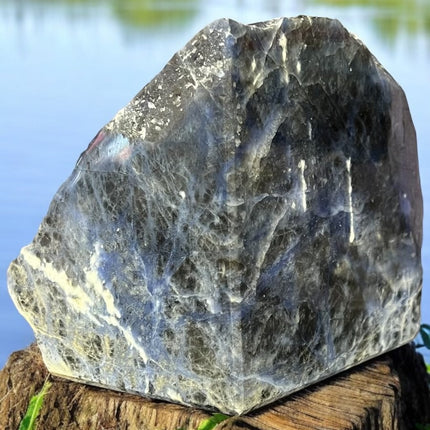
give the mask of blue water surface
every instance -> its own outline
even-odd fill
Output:
[[[430,122],[428,105],[430,98],[430,12],[427,0],[401,0],[379,1],[376,8],[371,1],[348,0],[342,1],[220,0],[95,0],[91,1],[45,0],[1,0],[0,7],[0,233],[0,368],[11,352],[25,347],[34,339],[31,329],[15,308],[7,293],[6,274],[8,265],[18,254],[21,248],[32,240],[55,192],[71,172],[78,157],[98,130],[147,83],[156,75],[175,52],[179,49],[199,30],[210,22],[221,17],[228,17],[247,23],[279,17],[306,14],[338,18],[351,31],[358,35],[406,91],[417,132],[425,209],[430,203],[430,175],[427,164],[430,160]],[[425,217],[423,250],[424,284],[422,308],[423,321],[430,322],[430,280],[427,270],[430,266],[429,217]]]

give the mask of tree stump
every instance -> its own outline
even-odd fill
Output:
[[[273,404],[244,416],[232,417],[217,425],[216,430],[251,430],[368,429],[376,430],[398,429],[417,430],[416,424],[430,424],[430,402],[429,379],[422,356],[416,353],[413,346],[407,345],[353,369],[338,375]],[[63,429],[132,430],[176,430],[180,429],[195,430],[204,419],[210,417],[209,412],[168,403],[150,400],[137,396],[84,385],[49,375],[37,347],[35,343],[24,350],[13,353],[0,374],[0,428],[6,430],[16,430],[26,411],[31,396],[39,391],[48,376],[53,383],[47,395],[38,422],[38,428],[45,430]]]

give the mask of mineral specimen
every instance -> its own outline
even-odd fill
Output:
[[[137,96],[100,131],[79,159],[74,171],[55,196],[35,238],[9,267],[8,286],[15,304],[33,327],[47,367],[52,373],[83,382],[231,413],[243,413],[410,341],[418,331],[421,278],[422,205],[414,129],[403,91],[357,38],[348,33],[337,20],[302,17],[245,25],[221,18],[196,35]]]

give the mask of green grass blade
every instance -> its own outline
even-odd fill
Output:
[[[46,380],[40,392],[32,397],[31,399],[26,413],[20,424],[19,430],[34,430],[35,428],[36,420],[40,412],[41,408],[43,404],[44,398],[52,384]]]
[[[229,418],[229,416],[219,413],[214,413],[210,418],[203,420],[200,424],[198,428],[198,430],[212,430],[216,425]]]

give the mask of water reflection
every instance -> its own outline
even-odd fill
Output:
[[[84,14],[94,11],[94,7],[104,7],[122,24],[129,28],[140,29],[161,27],[167,25],[183,25],[190,21],[202,8],[206,8],[211,5],[212,1],[190,0],[18,0],[1,0],[0,9],[5,6],[13,7],[15,11],[21,13],[33,11],[43,12],[43,9],[66,8],[69,13],[78,10]],[[302,9],[304,14],[314,7],[324,8],[328,15],[336,16],[336,9],[354,8],[365,13],[369,21],[385,40],[393,41],[399,35],[407,34],[411,36],[422,34],[430,35],[430,5],[428,0],[383,0],[376,2],[372,0],[296,0],[295,10]],[[262,6],[258,0],[237,0],[225,6],[226,10],[236,7],[243,9]],[[283,0],[266,0],[266,6],[282,14],[285,9]]]
[[[122,24],[129,28],[153,28],[168,25],[182,25],[194,17],[198,10],[199,0],[19,0],[3,0],[0,4],[0,12],[2,7],[12,9],[16,17],[20,18],[27,13],[35,12],[39,14],[47,13],[54,10],[63,10],[69,16],[76,16],[77,13],[80,17],[88,16],[93,12],[103,9],[108,11]]]

